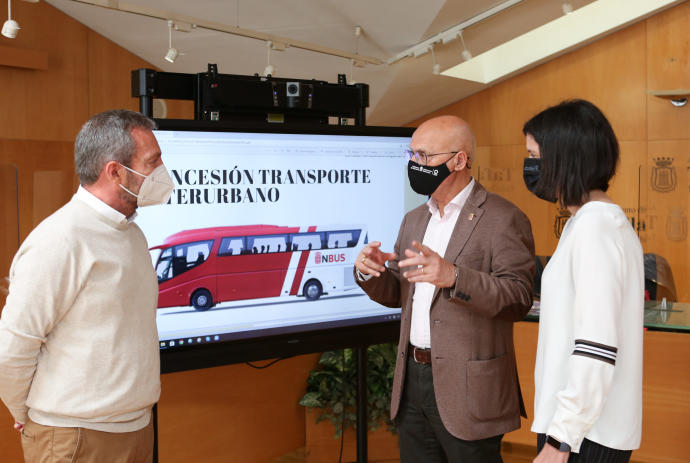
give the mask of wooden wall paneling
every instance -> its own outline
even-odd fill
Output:
[[[687,440],[690,433],[690,395],[688,395],[688,386],[690,382],[690,345],[687,333],[675,333],[647,331],[644,337],[643,398],[643,423],[641,448],[633,453],[633,460],[655,463],[684,463],[688,461]]]
[[[39,70],[48,70],[48,56],[47,52],[40,50],[35,50],[19,48],[7,46],[0,46],[0,65],[3,66],[15,67]]]
[[[684,2],[674,7],[651,17],[646,20],[648,30],[647,49],[647,58],[648,62],[647,77],[650,88],[687,88],[690,71],[690,39],[688,29],[688,25],[690,21],[690,3]]]
[[[526,411],[528,418],[521,418],[521,425],[520,429],[509,433],[504,436],[504,441],[519,444],[532,446],[536,448],[536,436],[530,429],[534,416],[534,372],[536,356],[539,323],[533,322],[523,322],[525,321],[514,324],[514,341],[519,381]]]
[[[462,118],[471,126],[478,146],[494,144],[494,139],[491,132],[494,107],[487,104],[488,89],[447,106],[413,121],[407,125],[415,127],[425,120],[441,115],[451,114]]]
[[[297,404],[305,392],[307,373],[318,364],[318,354],[310,354],[281,361],[265,370],[256,370],[244,364],[162,375],[162,395],[159,405],[159,449],[160,461],[174,463],[184,463],[188,461],[262,463],[304,446],[305,440],[305,417],[304,408]]]
[[[9,163],[17,165],[19,176],[19,218],[21,240],[23,241],[34,226],[34,171],[61,171],[67,173],[66,176],[72,176],[72,192],[76,191],[77,184],[73,175],[73,142],[52,141],[9,140],[0,138],[0,163]]]
[[[121,108],[139,111],[138,98],[131,98],[131,70],[144,67],[151,68],[150,64],[90,29],[88,35],[88,56],[89,64],[88,68],[89,82],[89,114],[92,115],[108,109]]]
[[[194,119],[194,101],[178,100],[164,100],[167,106],[167,119]]]
[[[35,171],[33,174],[33,206],[32,214],[33,218],[32,222],[34,227],[69,201],[75,191],[72,181],[73,175],[71,171]]]
[[[85,41],[87,28],[43,1],[37,4],[18,2],[14,6],[17,17],[21,18],[23,28],[11,46],[48,53],[48,69],[44,71],[5,67],[0,67],[0,86],[2,93],[0,108],[0,138],[51,140],[73,140],[78,129],[85,119],[87,111],[87,74]]]
[[[441,115],[454,115],[462,118],[472,127],[478,147],[492,144],[493,140],[491,130],[492,111],[495,109],[487,104],[487,97],[489,88],[478,93],[451,104],[417,119],[413,120],[406,124],[407,127],[416,127],[426,120]]]
[[[0,408],[0,453],[3,463],[19,463],[24,461],[21,446],[21,437],[19,433],[13,429],[14,420],[7,409],[3,404]]]
[[[11,262],[16,251],[19,245],[19,240],[17,194],[17,169],[15,165],[11,164],[4,164],[0,163],[0,307],[4,306],[6,295],[7,284],[5,279],[8,275]]]
[[[647,91],[663,90],[690,89],[690,34],[689,30],[690,18],[690,2],[684,2],[678,6],[647,19]],[[690,139],[690,105],[680,108],[673,107],[668,100],[648,95],[648,128],[650,140],[671,139]]]
[[[17,192],[18,187],[17,180],[17,167],[12,164],[0,164],[0,230],[2,230],[0,234],[0,278],[4,277],[7,273],[11,259],[18,248],[19,243],[18,224],[18,205],[17,201],[18,197]]]
[[[690,104],[683,107],[674,107],[669,100],[651,95],[647,95],[648,121],[649,140],[682,139],[690,139]],[[664,90],[666,89],[650,86],[649,90]],[[688,72],[688,83],[685,87],[690,87],[690,72]]]

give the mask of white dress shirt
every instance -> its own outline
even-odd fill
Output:
[[[442,218],[435,199],[430,198],[427,202],[431,215],[422,243],[443,257],[445,253],[457,220],[475,184],[473,177],[469,184],[445,206]],[[425,348],[431,348],[430,331],[430,307],[435,289],[434,285],[425,282],[415,283],[412,309],[411,322],[410,343],[415,346]]]
[[[127,217],[107,204],[80,185],[75,195],[76,197],[90,206],[102,215],[111,220],[117,223],[123,224],[132,222],[137,217],[137,212],[135,212],[129,217]]]

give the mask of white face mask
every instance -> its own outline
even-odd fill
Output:
[[[124,190],[137,198],[137,205],[141,207],[153,205],[163,204],[167,202],[174,188],[173,182],[167,170],[163,164],[157,167],[147,176],[140,173],[121,164],[120,165],[129,171],[145,178],[141,186],[138,194],[133,193],[121,184],[120,187]]]

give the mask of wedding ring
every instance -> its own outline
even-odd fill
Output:
[[[361,261],[361,263],[364,263],[366,259],[366,256],[362,256]]]

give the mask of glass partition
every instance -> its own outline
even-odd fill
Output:
[[[684,163],[669,157],[654,157],[652,164],[640,167],[640,183],[641,199],[639,233],[645,254],[646,275],[654,284],[648,288],[648,296],[650,300],[666,300],[670,302],[690,302],[690,269],[688,261],[690,257],[690,247],[688,239],[688,199],[690,195],[690,159]]]

